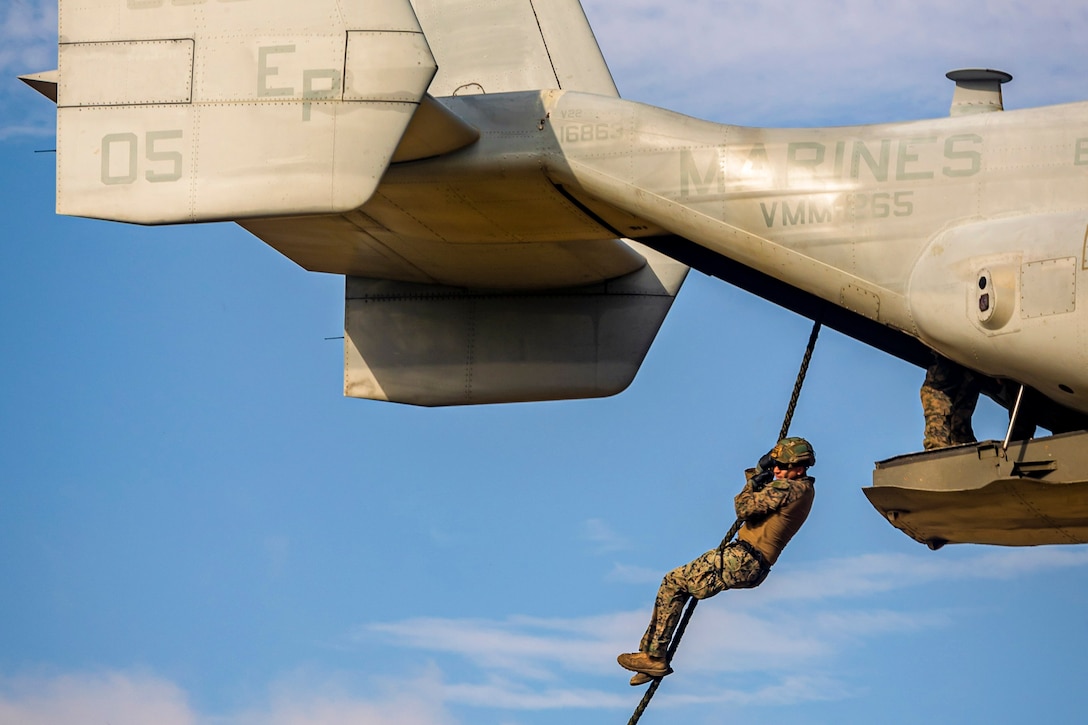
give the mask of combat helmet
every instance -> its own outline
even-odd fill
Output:
[[[814,450],[812,446],[806,439],[798,437],[788,437],[779,441],[770,453],[771,458],[777,462],[790,466],[802,465],[807,466],[813,466],[816,462]]]

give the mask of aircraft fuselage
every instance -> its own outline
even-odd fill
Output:
[[[568,239],[572,242],[675,234],[821,298],[917,338],[948,357],[993,376],[1023,381],[1064,405],[1088,413],[1088,375],[1083,282],[1088,210],[1088,103],[901,123],[820,129],[764,129],[715,124],[633,102],[581,93],[549,91],[442,99],[445,104],[482,131],[478,144],[439,159],[392,166],[364,213],[401,237],[451,241]]]

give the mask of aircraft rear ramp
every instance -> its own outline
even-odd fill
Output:
[[[876,463],[872,486],[863,490],[870,502],[893,526],[934,550],[948,543],[971,543],[1013,546],[1088,543],[1088,432],[1083,431],[1011,443],[1005,451],[1001,441],[988,441],[899,456]]]

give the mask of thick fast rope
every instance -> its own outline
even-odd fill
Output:
[[[816,321],[812,329],[779,435],[778,441],[787,437],[798,400],[808,369],[822,323]],[[692,597],[688,603],[668,648],[666,662],[671,662],[699,600]],[[629,720],[627,725],[636,725],[652,699],[662,681],[663,677],[654,678]],[[719,546],[719,551],[725,548],[744,524],[741,519],[737,519],[726,534]]]

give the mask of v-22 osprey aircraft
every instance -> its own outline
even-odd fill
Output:
[[[615,394],[629,385],[691,266],[726,280],[900,358],[925,367],[935,352],[978,373],[995,399],[1014,410],[1014,398],[1051,437],[970,444],[878,462],[867,496],[892,524],[935,549],[949,541],[1021,545],[1088,542],[1088,119],[1088,103],[1005,112],[1000,87],[1011,76],[992,70],[957,70],[950,115],[939,119],[842,128],[768,129],[716,124],[620,98],[578,0],[59,0],[58,69],[22,78],[57,103],[57,213],[149,225],[234,221],[307,270],[345,275],[345,395],[429,406],[594,397]]]

